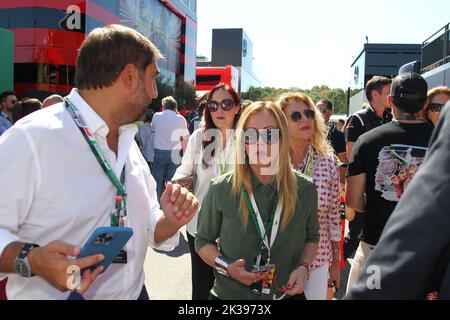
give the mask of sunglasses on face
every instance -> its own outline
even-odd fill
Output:
[[[265,143],[265,144],[270,145],[275,144],[279,142],[280,134],[280,130],[275,128],[270,128],[268,129],[263,129],[259,130],[253,129],[246,129],[244,132],[244,140],[245,144],[249,145],[250,144],[256,144],[261,137]]]
[[[429,106],[429,110],[432,112],[440,112],[442,109],[444,105],[445,104],[434,103],[430,103]]]
[[[293,122],[300,122],[302,118],[302,116],[301,112],[297,111],[293,111],[295,112],[292,112],[290,117]],[[310,120],[315,118],[315,114],[314,110],[309,109],[305,109],[303,112],[303,115],[309,120]]]
[[[230,99],[227,99],[220,102],[219,102],[212,100],[207,101],[206,107],[211,111],[209,112],[217,112],[219,108],[220,107],[221,107],[223,111],[230,111],[235,105],[234,101]]]

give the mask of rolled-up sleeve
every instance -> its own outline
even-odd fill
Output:
[[[310,204],[309,209],[309,213],[307,221],[306,230],[306,238],[305,243],[319,243],[320,239],[320,234],[319,232],[320,226],[317,212],[318,208],[318,198],[317,191],[315,186],[312,182],[310,185],[308,194],[310,195],[307,202]]]
[[[160,208],[159,201],[158,203],[156,189],[156,183],[152,176],[151,178],[151,182],[153,185],[150,189],[152,190],[150,194],[151,212],[150,218],[149,235],[149,246],[154,249],[168,252],[174,250],[179,244],[180,232],[177,232],[175,235],[161,243],[155,243],[154,237],[157,224],[159,220],[164,214]]]
[[[13,242],[20,240],[19,233],[21,225],[25,222],[30,208],[32,204],[34,195],[40,183],[40,168],[35,145],[27,134],[23,131],[13,127],[5,132],[0,138],[0,162],[2,166],[0,174],[0,257],[7,246]]]
[[[150,238],[149,245],[151,248],[159,250],[168,252],[174,250],[179,244],[180,232],[177,232],[175,235],[161,243],[157,244],[155,243],[154,238],[155,231],[156,227],[156,225],[159,220],[164,214],[158,207],[157,209],[153,210],[152,211],[150,223]]]
[[[181,165],[177,169],[174,175],[170,180],[174,180],[189,176],[193,174],[198,160],[196,160],[200,158],[198,154],[200,151],[199,145],[201,142],[201,131],[197,130],[189,138],[186,150],[183,156]]]
[[[216,203],[216,192],[212,181],[209,186],[209,189],[205,197],[204,197],[199,215],[197,229],[197,233],[195,237],[195,248],[198,253],[204,246],[210,244],[216,244],[216,239],[219,238],[222,221],[222,213],[218,209]]]
[[[5,229],[0,229],[0,257],[5,248],[11,243],[19,240],[19,238],[7,230]],[[7,276],[7,274],[0,273],[0,281],[6,278]]]
[[[340,223],[341,219],[340,206],[339,187],[339,171],[337,163],[335,159],[330,159],[329,162],[330,171],[329,191],[329,195],[330,207],[328,213],[328,217],[327,221],[329,234],[329,239],[332,241],[339,242],[341,239],[341,227]]]

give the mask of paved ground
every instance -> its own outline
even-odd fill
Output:
[[[183,236],[180,239],[180,245],[172,252],[168,253],[158,252],[149,248],[145,263],[146,283],[151,299],[156,300],[191,300],[191,266],[189,248],[184,228],[182,232]],[[337,294],[337,298],[344,296],[350,263],[346,262],[347,268],[341,271],[341,288]]]
[[[191,300],[191,265],[189,249],[185,229],[183,228],[179,246],[173,251],[168,253],[162,252],[158,252],[152,249],[148,250],[144,268],[146,276],[146,286],[151,299],[156,300]]]

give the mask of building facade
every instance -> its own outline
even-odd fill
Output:
[[[237,69],[238,75],[238,84],[232,86],[238,93],[246,92],[252,86],[259,87],[261,83],[253,71],[253,43],[242,28],[235,29],[212,29],[212,50],[211,61],[199,61],[197,64],[197,90],[201,91],[208,87],[212,86],[223,80],[222,74],[224,70],[230,70],[234,71],[226,75],[228,79],[234,79]],[[212,76],[215,77],[213,82]]]
[[[349,115],[360,109],[363,103],[367,101],[364,90],[366,84],[374,75],[384,76],[390,78],[394,78],[398,73],[400,67],[409,62],[421,59],[421,44],[379,44],[365,43],[363,49],[354,60],[351,66],[350,86],[348,87],[354,92],[359,92],[349,98]]]
[[[0,26],[14,33],[14,75],[15,89],[19,97],[26,96],[44,97],[52,93],[67,93],[74,85],[75,66],[77,51],[87,34],[95,28],[114,23],[125,25],[137,30],[149,38],[161,51],[165,57],[159,64],[163,76],[171,83],[185,81],[195,85],[195,65],[197,34],[196,0],[30,0],[2,0],[0,4]]]

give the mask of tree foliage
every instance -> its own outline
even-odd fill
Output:
[[[156,79],[156,83],[158,90],[158,97],[151,102],[149,108],[156,112],[161,109],[161,103],[162,99],[168,96],[173,96],[177,102],[179,109],[185,107],[189,110],[196,109],[196,94],[195,87],[191,84],[187,82],[181,82],[176,86],[172,83],[166,78],[161,76]]]
[[[320,86],[315,86],[310,89],[303,89],[294,87],[289,89],[268,87],[250,87],[248,91],[241,94],[241,99],[248,99],[253,101],[270,100],[274,101],[278,99],[281,94],[289,92],[301,92],[311,97],[314,102],[316,102],[321,99],[327,99],[333,102],[335,114],[347,114],[347,92],[340,88],[335,88],[333,89],[325,85]]]

